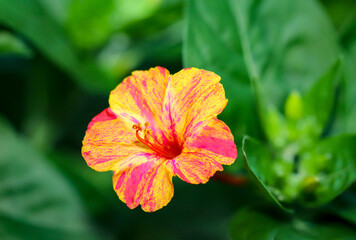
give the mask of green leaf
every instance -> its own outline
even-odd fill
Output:
[[[355,39],[356,35],[356,2],[353,0],[333,1],[335,0],[323,0],[322,2],[329,15],[335,26],[339,36],[340,42],[343,46],[346,46]]]
[[[76,191],[71,186],[69,182],[58,172],[53,167],[48,164],[46,159],[34,150],[25,140],[17,136],[14,132],[4,120],[0,118],[0,188],[0,239],[7,239],[96,239],[95,234],[88,222],[81,202]]]
[[[300,163],[299,170],[300,174],[305,176],[305,180],[313,177],[314,181],[307,180],[302,184],[300,197],[305,206],[318,206],[326,203],[330,201],[340,194],[352,184],[356,179],[356,135],[339,135],[341,136],[331,137],[326,139],[317,144],[314,148],[300,156]]]
[[[118,30],[122,30],[127,25],[146,18],[154,14],[161,4],[162,0],[138,0],[134,1],[130,0],[122,0],[118,1],[112,0],[84,0],[86,1],[78,0],[73,0],[70,7],[69,14],[66,24],[66,28],[75,45],[79,48],[90,49],[101,46],[109,38],[112,33]]]
[[[308,92],[304,98],[304,118],[314,118],[316,119],[314,127],[320,128],[320,131],[322,131],[330,117],[334,105],[336,85],[338,79],[338,75],[340,68],[341,64],[341,60],[339,59],[319,78]]]
[[[356,238],[356,232],[352,229],[337,223],[329,222],[324,222],[319,224],[300,220],[301,219],[289,219],[284,216],[272,215],[255,210],[251,208],[246,208],[239,211],[231,220],[229,226],[230,237],[234,240],[245,240],[249,239],[268,240],[308,240],[331,239],[336,239],[351,240]]]
[[[41,4],[54,20],[62,25],[65,21],[67,17],[70,5],[73,0],[39,0],[37,1]]]
[[[258,123],[253,114],[254,105],[252,92],[249,85],[248,74],[245,66],[240,43],[239,36],[234,24],[234,16],[231,14],[230,7],[226,1],[209,1],[189,1],[186,16],[187,21],[186,24],[187,28],[183,42],[183,61],[185,67],[198,67],[213,71],[222,77],[222,83],[224,86],[229,103],[221,116],[223,119],[228,120],[228,125],[236,135],[242,135],[248,131],[252,136],[258,134],[255,130]],[[226,33],[223,35],[219,34],[221,31]]]
[[[187,24],[183,49],[185,67],[198,67],[213,71],[221,76],[229,103],[223,117],[231,121],[230,125],[233,130],[241,135],[246,132],[253,136],[257,134],[256,127],[258,125],[253,94],[249,85],[250,81],[261,81],[261,86],[271,103],[280,107],[284,101],[285,95],[295,89],[303,93],[310,87],[314,80],[324,72],[336,58],[338,54],[338,48],[335,34],[333,29],[317,1],[306,0],[296,1],[291,0],[283,1],[275,0],[267,1],[199,0],[190,0],[187,9]]]
[[[123,0],[119,1],[115,1],[115,11],[113,17],[112,15],[113,25],[117,28],[115,29],[120,29],[128,25],[147,18],[153,15],[161,6],[164,1],[167,5],[167,1],[159,0],[139,0],[135,1],[127,0]]]
[[[76,46],[80,48],[91,48],[100,46],[102,43],[108,39],[113,30],[111,24],[110,17],[113,12],[114,4],[114,0],[104,0],[100,1],[94,0],[88,0],[84,1],[78,0],[73,0],[70,6],[69,15],[67,20],[66,27],[71,38]]]
[[[287,174],[293,170],[290,164],[283,164],[283,162],[276,162],[273,158],[272,153],[264,146],[255,140],[248,137],[245,137],[243,141],[242,150],[244,157],[246,166],[255,182],[259,184],[268,197],[274,201],[280,207],[284,210],[289,212],[292,211],[281,204],[280,200],[285,200],[286,196],[280,190],[275,187],[277,185],[278,187],[279,182],[283,181],[283,175]]]
[[[63,29],[57,21],[53,19],[42,5],[36,0],[29,1],[17,0],[10,1],[4,0],[0,0],[0,23],[4,24],[25,36],[29,41],[33,44],[47,57],[68,73],[72,75],[75,80],[83,87],[96,91],[105,90],[111,90],[115,84],[114,80],[109,77],[89,58],[80,57],[79,52],[75,49],[67,38]]]
[[[347,133],[356,133],[356,110],[356,86],[355,82],[356,78],[356,70],[355,66],[356,56],[356,2],[352,0],[337,1],[325,0],[325,4],[330,16],[337,28],[339,35],[339,40],[342,50],[344,58],[343,71],[344,72],[342,86],[340,89],[340,93],[335,123],[332,130],[334,134]]]
[[[87,209],[95,214],[95,215],[100,214],[108,209],[113,210],[123,205],[118,199],[112,187],[112,172],[107,172],[99,174],[92,169],[86,166],[86,164],[81,154],[77,151],[73,153],[69,152],[55,151],[49,156],[52,162],[55,163],[56,167],[65,173],[67,177],[71,180],[72,184],[78,189],[78,193],[82,196],[83,202],[87,205]]]
[[[348,133],[356,133],[356,123],[355,125],[356,119],[356,70],[355,66],[356,58],[356,40],[353,45],[349,49],[345,58],[346,67],[345,76],[345,88],[344,86],[345,94],[345,103],[344,107],[345,113],[344,131]]]
[[[0,31],[0,55],[5,54],[13,54],[28,58],[32,56],[32,52],[30,48],[18,38],[12,34],[8,32]]]
[[[356,188],[352,189],[352,186],[351,189],[346,191],[333,201],[333,203],[327,206],[327,210],[340,217],[355,225],[356,225],[356,204],[355,206],[356,198]]]
[[[265,106],[260,106],[261,117],[262,115],[263,117],[264,115],[262,124],[266,135],[269,141],[270,142],[278,149],[285,147],[288,142],[289,138],[289,131],[286,119],[285,118],[278,110],[275,106],[271,105],[265,108]]]

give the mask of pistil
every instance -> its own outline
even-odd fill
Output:
[[[139,141],[144,144],[152,150],[161,155],[169,159],[172,159],[178,155],[175,151],[169,151],[165,146],[158,142],[152,137],[151,138],[153,139],[153,143],[152,144],[149,140],[149,136],[152,134],[152,130],[147,127],[151,126],[149,122],[145,122],[144,126],[146,127],[143,130],[140,123],[134,124],[132,128],[136,130],[136,136]],[[143,139],[140,135],[140,132],[143,131],[144,136]]]

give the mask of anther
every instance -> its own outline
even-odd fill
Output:
[[[134,129],[140,131],[142,130],[141,125],[142,124],[139,123],[135,124],[131,127]]]

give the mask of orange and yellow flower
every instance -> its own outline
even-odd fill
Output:
[[[97,171],[113,171],[113,186],[118,196],[130,208],[134,208],[141,204],[143,210],[150,212],[155,211],[167,205],[173,196],[172,176],[177,176],[186,182],[195,184],[205,183],[218,171],[223,171],[222,164],[232,165],[237,156],[237,152],[233,137],[226,124],[217,119],[217,115],[225,108],[227,101],[223,87],[219,82],[221,78],[212,72],[194,68],[187,68],[171,76],[165,68],[158,67],[145,71],[135,71],[111,92],[109,100],[109,107],[92,119],[88,127],[83,143],[82,154],[88,165]]]

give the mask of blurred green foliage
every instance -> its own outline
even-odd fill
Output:
[[[323,211],[317,212],[311,216],[305,214],[308,208],[324,207],[354,183],[356,179],[355,125],[356,119],[354,114],[355,100],[355,76],[352,48],[355,42],[355,3],[346,1],[338,5],[331,1],[323,6],[319,1],[272,1],[192,0],[188,3],[187,17],[188,21],[183,47],[185,65],[205,68],[221,74],[230,105],[225,113],[221,117],[229,123],[235,136],[240,137],[247,134],[242,144],[242,150],[246,168],[267,201],[271,200],[270,208],[274,203],[287,213],[291,223],[284,226],[283,221],[268,225],[276,211],[268,211],[255,218],[251,228],[247,228],[248,220],[255,207],[251,207],[243,213],[238,213],[230,228],[232,239],[338,239],[339,232],[345,232],[345,236],[340,239],[352,239],[356,237],[355,232],[349,231],[347,238],[346,229],[340,231],[332,218],[324,219],[328,229],[322,229],[316,224],[305,223],[306,229],[299,229],[293,223],[320,221]],[[325,8],[335,17],[335,27],[331,22]],[[347,19],[339,12],[348,13]],[[261,229],[253,229],[257,225],[262,225]],[[324,230],[330,230],[323,238]],[[341,23],[343,16],[345,23]]]
[[[356,3],[352,0],[272,0],[268,1],[248,0],[44,0],[0,0],[0,239],[228,239],[355,239],[356,213],[356,134]],[[107,106],[109,92],[133,70],[150,68],[159,65],[165,67],[173,73],[184,67],[198,67],[213,71],[221,76],[229,103],[220,117],[227,122],[235,137],[240,156],[234,165],[225,169],[234,174],[248,173],[252,181],[242,188],[211,181],[206,184],[197,186],[175,181],[175,196],[169,205],[158,212],[147,214],[138,209],[130,210],[117,197],[112,188],[111,173],[97,173],[87,166],[80,153],[81,143],[89,120]]]
[[[77,192],[71,185],[66,178],[61,175],[58,170],[49,165],[48,160],[35,150],[25,141],[19,137],[3,119],[0,119],[0,152],[1,160],[0,165],[1,171],[0,178],[1,182],[0,195],[0,212],[1,226],[0,235],[1,239],[36,239],[40,238],[47,239],[100,239],[95,237],[95,233],[87,221],[82,203]]]
[[[224,113],[227,120],[238,135],[248,133],[253,136],[258,136],[258,121],[256,116],[257,112],[254,106],[253,95],[250,85],[250,79],[258,79],[268,95],[271,102],[281,108],[284,99],[289,91],[294,90],[305,92],[312,83],[338,56],[338,48],[335,33],[324,13],[316,2],[307,0],[297,1],[229,1],[190,1],[188,11],[188,23],[184,48],[184,61],[186,66],[197,66],[217,72],[222,75],[222,82],[226,87],[227,98],[232,100]]]

